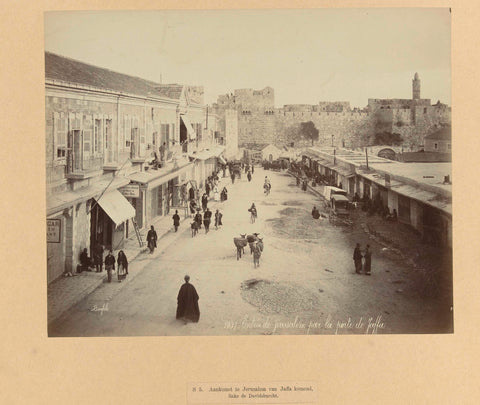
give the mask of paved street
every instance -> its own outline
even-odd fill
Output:
[[[229,179],[222,179],[229,191],[229,200],[220,204],[224,226],[216,231],[213,225],[207,235],[203,227],[193,239],[187,222],[183,223],[178,235],[172,232],[162,239],[154,254],[143,253],[129,265],[138,273],[134,279],[119,284],[114,276],[112,284],[105,283],[49,326],[49,336],[244,335],[275,334],[430,333],[451,331],[450,300],[421,297],[415,282],[415,269],[398,254],[371,239],[358,222],[351,226],[330,223],[327,216],[314,221],[310,213],[314,204],[323,211],[323,202],[315,195],[301,191],[287,173],[264,171],[258,167],[250,184],[244,176],[232,186]],[[200,322],[185,324],[175,319],[177,294],[186,273],[200,296]],[[258,232],[263,239],[265,248],[260,260],[260,268],[255,268],[247,245],[244,257],[237,261],[233,238],[240,234]],[[352,254],[356,242],[372,245],[372,276],[354,274]],[[253,201],[257,205],[258,217],[257,223],[251,224],[248,209]],[[271,179],[272,191],[269,196],[264,196],[262,187],[265,175]]]

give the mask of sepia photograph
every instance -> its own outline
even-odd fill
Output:
[[[45,111],[46,279],[48,337],[207,336],[444,334],[454,333],[452,194],[451,9],[450,8],[367,8],[195,10],[51,11],[44,12],[44,85]]]

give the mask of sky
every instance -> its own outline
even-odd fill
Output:
[[[349,101],[352,107],[366,107],[369,98],[412,98],[412,78],[417,71],[421,80],[421,97],[451,105],[451,65],[450,38],[451,16],[448,8],[384,8],[378,9],[223,10],[133,11],[86,11],[45,13],[45,50],[98,66],[157,82],[204,86],[205,100],[208,104],[216,102],[218,96],[244,88],[262,89],[267,86],[274,88],[276,108],[288,104],[317,104],[322,101]]]

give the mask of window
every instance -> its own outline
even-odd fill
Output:
[[[84,160],[88,160],[91,156],[92,153],[93,155],[92,136],[92,117],[90,116],[84,116],[84,120],[83,143],[83,158]]]
[[[427,112],[427,108],[424,108],[424,109],[423,113],[426,114]]]
[[[451,144],[447,144],[447,149],[450,150],[451,150]]]
[[[100,119],[95,119],[94,122],[93,144],[93,149],[94,153],[99,153],[101,149],[100,147],[101,139],[101,134],[102,124]]]
[[[438,144],[436,143],[434,143],[434,149],[438,149]]]
[[[54,136],[56,148],[55,155],[55,159],[66,159],[67,139],[67,119],[63,113],[55,113],[54,126]]]
[[[130,148],[132,138],[131,136],[132,130],[131,119],[128,115],[124,115],[124,130],[121,142],[122,144],[122,149]]]

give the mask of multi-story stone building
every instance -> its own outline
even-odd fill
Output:
[[[350,102],[320,102],[316,105],[305,105],[301,104],[285,105],[281,108],[274,108],[274,91],[270,86],[258,91],[250,89],[237,90],[233,93],[219,96],[214,107],[220,110],[233,109],[238,112],[238,137],[239,145],[254,144],[274,144],[279,147],[294,142],[296,146],[308,146],[310,142],[299,137],[299,127],[302,122],[312,121],[319,132],[318,145],[348,147],[356,147],[371,144],[376,133],[381,132],[398,133],[404,138],[404,147],[415,148],[424,144],[424,137],[442,126],[450,123],[450,108],[439,102],[432,106],[430,99],[420,99],[421,84],[417,72],[412,83],[412,99],[369,99],[367,109],[350,108]]]
[[[203,98],[203,88],[183,85],[164,85],[112,71],[46,52],[45,57],[45,83],[47,230],[48,282],[75,268],[81,250],[87,248],[90,252],[96,242],[115,250],[121,248],[126,238],[134,232],[134,227],[145,228],[156,218],[169,214],[171,209],[184,204],[187,185],[200,188],[216,166],[216,159],[225,149],[215,144],[214,134],[217,129],[216,116],[207,116]]]

